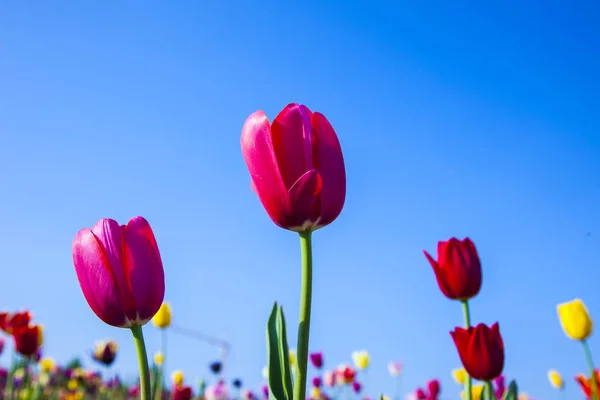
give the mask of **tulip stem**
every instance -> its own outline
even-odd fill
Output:
[[[140,391],[142,400],[151,400],[151,391],[149,369],[145,344],[142,329],[138,324],[131,327],[137,352],[139,373],[140,375]]]
[[[489,380],[485,383],[486,399],[489,400],[496,400],[492,384]]]
[[[587,362],[589,368],[591,373],[591,378],[590,376],[592,387],[592,400],[599,400],[598,393],[598,382],[596,381],[596,377],[594,364],[592,358],[591,352],[587,340],[582,340],[582,343],[584,350]]]
[[[465,329],[469,329],[471,327],[470,316],[470,312],[468,300],[461,300],[462,305],[464,318]],[[467,373],[465,384],[466,400],[472,400],[472,380],[471,376]]]
[[[300,313],[298,330],[297,353],[297,369],[295,379],[294,393],[293,400],[304,400],[306,396],[307,368],[308,358],[310,323],[312,288],[312,252],[311,231],[300,232],[300,237],[302,261],[302,277],[300,307]]]

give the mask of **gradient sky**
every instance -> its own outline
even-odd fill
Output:
[[[153,226],[164,261],[167,286],[166,299],[172,303],[175,323],[227,339],[232,344],[227,373],[258,389],[265,360],[265,322],[275,299],[283,304],[288,318],[290,341],[295,344],[299,297],[299,247],[297,235],[274,226],[252,191],[239,146],[242,123],[249,114],[260,108],[272,119],[288,102],[300,102],[326,115],[339,135],[347,165],[347,202],[339,220],[314,235],[314,301],[311,349],[324,351],[327,368],[349,360],[351,351],[364,348],[371,353],[372,365],[365,383],[370,394],[394,392],[385,364],[391,359],[405,361],[404,387],[407,391],[435,376],[441,380],[444,400],[458,398],[459,387],[451,381],[450,370],[460,364],[448,332],[462,321],[460,306],[442,296],[422,250],[435,251],[437,240],[470,235],[478,247],[484,268],[483,290],[471,305],[473,322],[499,322],[506,346],[506,376],[517,377],[522,390],[537,399],[553,399],[545,372],[557,367],[566,378],[569,399],[582,397],[571,376],[587,368],[579,345],[564,336],[556,316],[555,304],[581,296],[595,318],[600,318],[600,211],[599,32],[600,4],[596,1],[509,1],[496,4],[464,1],[398,2],[281,2],[271,1],[83,2],[58,0],[50,2],[4,2],[0,7],[0,263],[3,273],[0,306],[8,310],[29,307],[46,329],[45,353],[63,363],[77,355],[92,367],[88,354],[96,340],[114,338],[122,345],[114,369],[130,379],[137,373],[131,333],[105,325],[90,311],[80,291],[71,261],[71,243],[76,231],[108,216],[125,223],[131,216],[144,215]],[[183,368],[189,384],[209,375],[207,364],[219,356],[215,347],[172,334],[169,338],[168,369]],[[151,325],[145,328],[149,353],[158,349],[159,333]],[[589,342],[600,363],[600,342],[593,336]]]

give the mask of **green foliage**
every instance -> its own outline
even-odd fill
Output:
[[[269,318],[267,326],[268,377],[270,398],[277,400],[292,400],[293,394],[292,374],[290,364],[285,319],[282,308],[275,303]]]
[[[512,380],[510,384],[503,397],[503,400],[517,400],[518,396],[518,388],[515,380]]]

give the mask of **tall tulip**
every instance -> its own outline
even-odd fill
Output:
[[[469,305],[468,301],[477,295],[481,287],[482,279],[481,263],[477,251],[473,242],[468,237],[461,240],[453,237],[446,241],[439,241],[437,247],[437,261],[427,251],[423,251],[434,271],[438,285],[443,294],[450,299],[461,301],[463,309],[464,319],[464,325],[466,329],[471,328]],[[465,391],[467,396],[467,400],[471,400],[473,391],[471,389],[472,382],[470,376],[466,376],[466,380]]]
[[[242,128],[241,143],[242,153],[251,177],[251,185],[269,216],[277,226],[300,233],[302,260],[302,273],[300,317],[297,346],[298,360],[294,382],[292,383],[290,368],[286,366],[281,382],[275,383],[275,376],[270,376],[270,387],[276,389],[280,397],[291,397],[290,389],[293,384],[293,399],[306,399],[306,389],[312,286],[312,255],[311,232],[332,223],[341,213],[345,201],[346,189],[345,165],[340,144],[334,129],[323,114],[310,111],[306,106],[293,103],[286,106],[275,118],[271,124],[263,111],[256,111],[247,118]],[[287,347],[287,339],[283,339],[280,333],[269,339],[269,352],[283,354],[277,348]],[[275,306],[270,320],[274,328],[278,324],[274,322],[283,320],[281,307]],[[279,365],[289,363],[285,354],[271,359]],[[278,331],[273,329],[273,335]]]
[[[501,375],[504,365],[504,347],[502,338],[500,334],[498,322],[489,327],[483,324],[478,324],[475,328],[464,329],[457,327],[454,331],[450,333],[453,339],[464,367],[470,376],[476,379],[489,382]]]
[[[573,300],[563,303],[557,305],[558,316],[562,327],[566,335],[570,338],[581,342],[589,369],[591,374],[591,387],[593,400],[597,400],[600,398],[598,388],[598,381],[596,380],[594,372],[595,368],[587,339],[592,334],[593,328],[593,322],[585,305],[581,299],[573,299]]]
[[[148,222],[142,217],[134,217],[125,225],[119,225],[115,220],[104,218],[97,222],[92,229],[86,228],[80,230],[75,236],[72,248],[73,260],[78,280],[85,298],[93,312],[103,321],[109,325],[131,329],[137,349],[140,374],[140,388],[143,400],[149,400],[151,396],[148,364],[142,328],[158,311],[163,301],[165,288],[163,264],[153,232]]]

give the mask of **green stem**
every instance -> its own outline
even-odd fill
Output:
[[[463,310],[464,320],[465,329],[471,328],[470,316],[470,312],[469,307],[468,300],[461,300]],[[472,400],[472,378],[467,374],[465,384],[466,400]]]
[[[298,331],[297,352],[297,369],[294,384],[294,400],[304,400],[306,396],[307,368],[309,344],[310,320],[311,308],[312,286],[312,254],[311,231],[307,231],[300,234],[302,261],[302,278],[301,289],[300,312]]]
[[[146,349],[142,329],[138,324],[131,327],[137,352],[139,372],[140,376],[140,391],[142,400],[151,400],[151,391],[149,370]]]
[[[594,363],[593,362],[591,352],[588,344],[586,340],[583,340],[582,343],[584,350],[586,358],[587,363],[590,370],[591,375],[590,379],[592,384],[592,400],[598,400],[598,383],[596,380]]]
[[[165,366],[166,354],[166,327],[161,330],[161,352],[163,359],[162,364],[158,368],[158,373],[156,385],[156,395],[154,398],[162,399],[163,383]]]
[[[491,382],[489,381],[488,380],[485,384],[486,395],[486,399],[489,400],[496,400],[495,397],[494,390]]]

